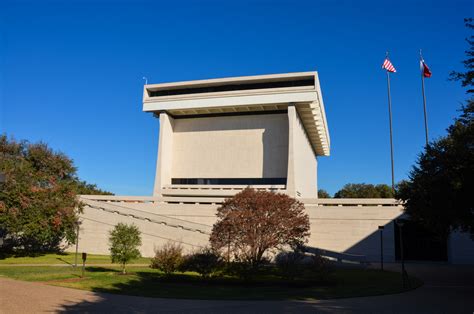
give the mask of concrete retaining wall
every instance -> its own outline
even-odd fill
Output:
[[[101,254],[108,254],[108,233],[118,222],[133,223],[138,226],[142,233],[142,243],[141,251],[143,256],[153,256],[154,246],[159,246],[168,241],[174,241],[182,243],[185,249],[189,251],[207,245],[212,226],[216,220],[215,216],[217,205],[187,204],[169,204],[162,202],[142,202],[134,203],[130,201],[109,202],[102,200],[94,200],[89,198],[82,200],[87,204],[81,217],[82,224],[80,229],[79,246],[79,251]],[[308,244],[309,246],[335,252],[365,255],[368,260],[378,261],[380,257],[380,235],[377,227],[385,224],[384,237],[384,257],[386,261],[394,261],[394,236],[392,220],[401,214],[401,206],[344,206],[316,204],[306,204],[306,209],[310,217],[311,227],[311,234]],[[70,247],[69,251],[74,251],[76,247]]]
[[[79,242],[79,251],[100,254],[108,254],[108,233],[118,222],[132,223],[138,226],[142,233],[142,242],[141,251],[143,256],[153,256],[155,247],[170,241],[182,243],[185,250],[189,252],[207,245],[212,226],[216,220],[216,210],[223,198],[174,197],[166,198],[141,197],[97,196],[83,196],[82,200],[86,205],[82,215]],[[376,262],[380,261],[380,233],[379,226],[383,226],[384,261],[389,262],[395,261],[394,220],[402,215],[403,207],[394,200],[386,199],[302,199],[311,222],[311,235],[307,245],[330,253],[362,256],[364,260]],[[468,234],[456,232],[450,236],[448,244],[449,262],[453,264],[474,264],[474,242]],[[76,247],[72,246],[67,250],[74,251]]]

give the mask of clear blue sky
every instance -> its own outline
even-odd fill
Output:
[[[148,195],[152,192],[156,160],[159,123],[152,115],[142,112],[142,77],[146,75],[151,83],[233,76],[317,70],[320,76],[332,144],[331,156],[319,158],[319,186],[333,193],[347,182],[390,183],[389,136],[385,74],[380,68],[386,50],[390,51],[392,61],[398,71],[392,78],[395,161],[396,181],[406,177],[424,143],[423,117],[417,52],[421,47],[434,75],[426,83],[431,139],[442,136],[466,96],[459,84],[447,80],[450,70],[461,70],[468,33],[462,19],[474,13],[474,1],[372,1],[241,1],[222,3],[225,1],[117,1],[4,1],[0,2],[0,131],[18,139],[41,140],[73,158],[81,178],[117,194]]]

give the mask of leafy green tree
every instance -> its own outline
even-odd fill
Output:
[[[399,184],[397,196],[405,202],[405,210],[411,218],[422,223],[442,237],[446,237],[451,230],[458,229],[469,232],[474,235],[474,209],[472,199],[472,195],[474,184],[474,101],[470,100],[467,105],[463,107],[461,116],[456,119],[453,125],[448,128],[448,135],[430,144],[419,157],[416,164],[410,173],[409,180]]]
[[[76,193],[79,195],[115,195],[112,193],[98,188],[96,184],[90,184],[84,181],[79,181],[79,179],[76,183]]]
[[[388,185],[384,184],[379,184],[377,185],[361,183],[362,184],[346,184],[342,189],[335,193],[334,198],[391,198],[394,196],[392,190]]]
[[[52,151],[45,143],[31,144],[25,141],[18,142],[12,139],[8,139],[6,135],[0,135],[0,171],[6,176],[6,181],[0,184],[0,229],[4,238],[3,251],[12,250],[23,250],[27,252],[51,251],[60,249],[60,245],[63,241],[67,244],[74,244],[78,215],[81,209],[81,205],[76,197],[76,170],[71,159],[61,153]]]
[[[472,198],[474,183],[474,98],[471,97],[461,109],[461,114],[447,130],[447,135],[429,144],[420,155],[410,174],[408,181],[401,182],[398,187],[397,197],[405,201],[405,210],[412,219],[421,223],[444,239],[452,230],[460,230],[471,233],[474,239],[474,208]],[[450,76],[456,80],[461,80],[462,86],[468,88],[466,92],[470,96],[474,91],[474,37],[470,36],[467,41],[471,48],[466,52],[467,58],[464,62],[466,69],[464,73],[454,72]],[[465,19],[467,27],[474,29],[473,19]]]
[[[330,194],[325,190],[323,189],[319,189],[318,192],[318,198],[331,198]]]
[[[467,93],[469,94],[474,93],[474,35],[472,35],[468,38],[465,39],[469,45],[468,51],[465,51],[467,58],[463,62],[466,70],[463,72],[452,71],[449,77],[453,80],[460,80],[463,87],[468,87]],[[467,28],[474,29],[474,23],[472,18],[465,18],[464,21]]]
[[[0,182],[0,235],[4,240],[2,247],[2,252],[23,250],[24,254],[45,251],[54,251],[62,249],[61,244],[74,244],[78,219],[82,206],[76,197],[78,193],[89,194],[99,194],[106,193],[96,187],[78,179],[72,160],[62,153],[54,151],[44,143],[30,143],[26,141],[18,141],[9,138],[5,135],[0,135],[0,173],[5,175],[5,182]]]
[[[122,223],[118,223],[114,228],[109,234],[109,241],[111,256],[112,263],[120,263],[122,266],[122,273],[126,275],[126,264],[132,260],[141,257],[139,247],[142,243],[141,238],[141,234],[137,226],[133,225],[134,224],[129,225]]]

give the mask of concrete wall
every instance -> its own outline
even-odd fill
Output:
[[[87,205],[81,217],[82,224],[80,229],[79,252],[84,252],[100,254],[109,254],[108,235],[113,226],[120,222],[137,225],[142,233],[142,239],[143,243],[140,249],[143,256],[153,256],[154,247],[162,245],[169,241],[181,243],[186,251],[190,252],[208,244],[209,235],[216,220],[215,214],[218,205],[149,203],[115,202],[103,202],[84,200]],[[310,218],[311,230],[308,246],[332,252],[360,255],[365,256],[368,261],[378,262],[380,258],[380,235],[379,226],[383,226],[384,258],[385,262],[393,262],[395,258],[394,220],[402,214],[402,206],[385,206],[367,205],[369,200],[364,200],[364,206],[350,205],[325,205],[305,204],[306,210]],[[467,233],[454,232],[450,237],[448,244],[448,259],[451,264],[474,264],[474,242]],[[75,249],[75,245],[66,249],[72,253]]]
[[[365,255],[369,261],[380,261],[380,235],[379,226],[384,226],[383,236],[384,246],[384,260],[388,262],[395,262],[394,220],[402,214],[402,208],[395,206],[326,206],[306,205],[306,209],[310,217],[311,227],[311,233],[309,245],[321,249],[343,253],[359,255]]]
[[[287,171],[288,125],[286,114],[268,114],[262,115],[227,116],[183,119],[174,120],[173,137],[173,144],[172,177],[178,178],[285,178]]]
[[[216,220],[215,214],[218,205],[176,204],[156,203],[101,202],[86,200],[87,205],[81,217],[82,223],[80,235],[79,250],[92,253],[108,254],[108,232],[117,222],[133,223],[137,225],[142,232],[143,240],[141,251],[144,256],[152,256],[154,247],[161,245],[169,240],[182,242],[186,250],[190,251],[208,244],[209,235]],[[369,260],[378,261],[380,254],[380,242],[378,226],[385,225],[384,236],[384,252],[386,261],[394,261],[394,236],[392,219],[396,218],[401,212],[401,207],[397,206],[321,206],[307,203],[306,209],[310,217],[311,227],[311,234],[308,245],[314,247],[334,252],[366,255]],[[200,230],[202,232],[190,231],[192,229]],[[69,251],[74,251],[75,247],[71,247]]]
[[[306,134],[301,120],[294,106],[288,106],[289,135],[288,168],[288,176],[287,189],[289,194],[294,197],[311,198],[317,198],[317,161],[309,140]]]
[[[448,258],[451,263],[456,264],[474,264],[474,241],[468,233],[460,232],[456,231],[451,234],[448,240]]]
[[[175,219],[166,219],[166,217],[155,217],[155,221],[162,221],[169,224],[152,222],[153,216],[128,209],[129,205],[125,207],[121,206],[116,208],[117,212],[113,213],[89,206],[86,206],[83,213],[80,218],[81,224],[79,235],[79,252],[86,252],[96,254],[110,254],[109,250],[108,235],[115,225],[119,223],[135,224],[140,230],[142,234],[142,245],[140,249],[142,255],[150,257],[154,255],[154,248],[162,245],[169,241],[182,244],[184,249],[189,252],[204,246],[208,243],[209,236],[203,233],[190,231],[175,226],[180,225],[184,227],[197,227],[193,222],[200,222],[211,225],[207,228],[204,226],[197,225],[201,229],[205,229],[208,233],[215,217],[209,216],[200,218],[200,214],[195,212],[191,217],[186,217],[186,221]],[[130,214],[136,217],[145,217],[150,220],[133,218]],[[173,214],[179,215],[179,210],[175,213],[171,212],[169,217],[173,218]],[[67,251],[74,251],[76,246],[72,246]],[[215,208],[211,210],[214,212]]]

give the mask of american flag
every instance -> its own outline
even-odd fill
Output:
[[[392,64],[388,58],[386,58],[383,63],[382,65],[382,69],[384,69],[388,71],[389,72],[396,72],[396,70],[395,68]]]

